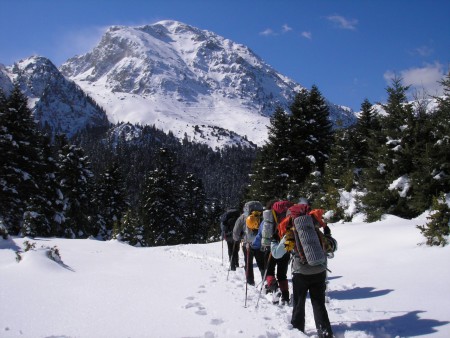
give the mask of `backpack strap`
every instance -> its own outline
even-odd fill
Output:
[[[276,213],[274,209],[270,210],[272,211],[272,214],[276,225],[278,225],[278,221]]]

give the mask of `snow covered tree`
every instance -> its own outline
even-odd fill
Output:
[[[143,235],[143,228],[140,224],[138,216],[134,210],[130,208],[126,212],[119,223],[115,225],[114,230],[114,237],[133,246],[145,246]]]
[[[364,187],[367,193],[362,199],[363,207],[369,221],[378,220],[384,212],[407,218],[415,215],[408,202],[412,191],[410,174],[414,168],[413,161],[414,145],[413,128],[414,122],[413,107],[407,102],[406,93],[409,87],[403,86],[400,78],[393,78],[392,86],[387,88],[388,97],[387,104],[382,106],[387,115],[381,119],[382,128],[380,142],[377,147],[372,148],[368,160],[368,167],[364,173]]]
[[[310,92],[304,90],[297,94],[291,107],[291,115],[290,124],[291,128],[290,137],[292,141],[289,149],[290,155],[290,175],[291,185],[289,195],[293,196],[297,196],[306,180],[312,181],[310,175],[313,173],[316,178],[323,173],[326,161],[328,160],[330,150],[333,140],[333,134],[331,122],[329,120],[329,109],[324,99],[319,90],[316,86],[312,86]],[[317,191],[317,187],[313,184],[307,197],[312,198],[315,191]]]
[[[349,135],[351,143],[352,160],[355,164],[356,168],[362,169],[368,167],[367,160],[370,155],[370,149],[377,148],[379,143],[377,139],[380,135],[381,128],[379,118],[372,105],[366,98],[361,105],[361,112],[354,128],[351,128],[351,135]]]
[[[59,136],[57,142],[60,146],[58,153],[58,177],[60,180],[61,191],[64,198],[63,203],[64,216],[65,220],[63,226],[62,235],[69,238],[85,238],[89,236],[96,236],[99,229],[92,219],[93,210],[96,207],[91,204],[91,196],[93,189],[93,174],[90,167],[90,163],[82,148],[69,144],[64,136]]]
[[[208,229],[206,221],[206,199],[202,181],[194,176],[192,173],[187,173],[186,177],[184,177],[181,187],[180,196],[180,205],[179,209],[182,214],[182,231],[183,235],[182,242],[186,244],[191,243],[205,243]]]
[[[333,214],[332,220],[337,221],[345,218],[343,207],[340,204],[340,191],[346,191],[350,192],[355,186],[355,182],[354,180],[356,168],[355,159],[351,150],[355,148],[349,146],[353,143],[352,136],[354,136],[353,129],[349,130],[343,129],[335,132],[333,145],[330,151],[330,157],[325,166],[325,173],[323,179],[323,187],[324,191],[320,194],[321,198],[318,202],[318,207],[331,211]]]
[[[150,246],[171,245],[180,243],[182,239],[182,213],[179,202],[179,194],[175,169],[175,164],[173,156],[167,149],[161,148],[159,154],[157,161],[157,167],[146,175],[144,183],[143,194],[141,198],[140,209],[140,221],[142,221],[144,242],[146,246]]]
[[[278,107],[270,119],[270,123],[268,127],[268,140],[264,146],[260,149],[255,160],[249,188],[247,194],[247,198],[253,200],[260,200],[264,202],[268,201],[274,198],[285,198],[289,185],[289,164],[290,126],[289,115],[282,109]]]
[[[99,236],[105,239],[110,239],[114,225],[119,224],[122,217],[129,206],[126,197],[126,193],[123,179],[118,162],[113,162],[105,172],[101,174],[95,185],[95,189],[93,203],[96,207],[96,215],[93,217],[96,218],[97,225],[100,229]]]
[[[429,217],[427,217],[430,221],[424,226],[417,226],[421,232],[427,239],[426,244],[430,246],[445,246],[448,242],[448,237],[450,233],[450,208],[445,194],[443,193],[438,197],[440,198],[434,197],[433,200],[432,211]]]
[[[433,190],[437,192],[450,192],[450,70],[446,77],[441,82],[444,92],[443,97],[436,97],[438,105],[433,115],[434,124],[433,125],[434,144],[432,144],[430,149],[433,166],[432,168],[431,175],[433,179]],[[438,195],[435,192],[434,195]]]
[[[51,203],[45,195],[45,177],[47,170],[47,160],[44,156],[45,146],[47,146],[38,130],[30,110],[27,106],[27,99],[20,89],[19,85],[15,84],[12,93],[7,99],[1,94],[0,103],[0,149],[2,156],[2,162],[0,172],[0,213],[3,217],[6,225],[12,234],[18,234],[22,227],[24,211],[28,211],[35,215],[44,211],[47,203]],[[41,235],[49,235],[51,230],[49,224],[51,220],[48,219],[49,213],[47,208],[40,228],[36,228],[33,233]]]
[[[255,199],[268,201],[274,198],[280,198],[297,197],[306,193],[310,199],[322,190],[321,183],[325,164],[328,159],[330,149],[333,139],[333,133],[329,119],[329,109],[317,87],[313,86],[310,92],[305,89],[297,93],[290,107],[290,114],[286,114],[282,109],[278,108],[271,119],[268,142],[261,150],[254,165],[248,197]]]

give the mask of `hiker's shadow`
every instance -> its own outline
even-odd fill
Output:
[[[352,289],[346,290],[341,290],[329,291],[328,294],[330,298],[340,300],[362,299],[383,296],[395,290],[388,289],[382,290],[377,290],[372,287],[357,287]]]
[[[336,336],[344,336],[349,330],[356,331],[364,331],[369,335],[375,337],[412,337],[425,335],[434,333],[438,331],[436,328],[450,323],[449,321],[442,321],[431,319],[425,319],[419,318],[418,314],[426,312],[424,311],[412,311],[400,316],[385,319],[370,321],[364,321],[346,324],[345,322],[341,323],[337,326],[333,325],[333,330]]]

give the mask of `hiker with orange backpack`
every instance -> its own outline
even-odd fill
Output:
[[[317,219],[316,216],[324,212],[311,210],[308,200],[301,198],[298,203],[289,208],[285,219],[279,224],[278,229],[279,235],[281,239],[279,242],[273,241],[271,245],[271,252],[274,258],[280,258],[288,252],[292,252],[293,258],[292,264],[293,306],[291,324],[297,329],[304,332],[305,328],[305,305],[308,291],[309,292],[313,310],[314,318],[319,337],[333,337],[333,334],[325,303],[326,278],[327,264],[327,255],[324,249],[325,239],[318,228],[322,227],[325,233],[330,234],[330,230],[322,219]]]
[[[238,242],[242,241],[242,247],[244,255],[246,276],[247,284],[255,285],[255,282],[253,268],[253,259],[255,259],[263,280],[264,275],[264,256],[262,251],[252,246],[254,240],[258,232],[262,217],[263,205],[258,201],[250,201],[244,204],[243,212],[236,221],[233,230],[233,239]]]

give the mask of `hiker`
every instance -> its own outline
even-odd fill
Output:
[[[263,219],[258,236],[261,236],[261,250],[263,251],[266,264],[266,280],[265,278],[266,283],[265,287],[266,295],[272,294],[272,302],[275,304],[279,304],[281,295],[281,305],[288,305],[290,298],[287,275],[290,258],[290,252],[286,252],[281,258],[273,258],[270,250],[271,240],[280,241],[278,234],[277,226],[284,218],[289,207],[293,205],[293,203],[289,201],[280,201],[272,200],[266,204],[266,209],[263,213]]]
[[[253,268],[253,259],[255,258],[258,268],[261,274],[261,279],[264,279],[264,257],[263,252],[258,249],[260,248],[253,248],[252,244],[257,234],[261,220],[261,216],[263,209],[263,207],[261,203],[257,201],[250,201],[244,204],[243,212],[236,221],[233,230],[233,240],[238,242],[242,241],[242,247],[244,255],[245,267],[247,283],[251,285],[255,285],[255,282]]]
[[[301,243],[300,236],[302,236],[301,231],[307,232],[301,228],[301,223],[305,220],[310,221],[312,226],[312,231],[316,232],[315,227],[313,223],[323,227],[326,232],[330,232],[329,228],[322,220],[321,224],[315,217],[310,215],[311,210],[308,200],[301,198],[299,203],[289,208],[287,213],[287,217],[280,223],[278,228],[281,239],[279,242],[273,241],[271,245],[271,252],[274,258],[281,258],[287,252],[291,252],[293,256],[292,267],[293,303],[293,307],[291,323],[293,327],[303,332],[305,329],[305,304],[308,291],[309,291],[311,301],[313,309],[314,318],[319,337],[334,337],[325,304],[326,277],[327,267],[327,257],[320,245],[319,246],[322,251],[322,257],[320,263],[313,262],[312,257],[305,259],[306,253],[310,254],[310,248],[306,248],[306,242]]]
[[[238,241],[233,241],[233,231],[234,225],[237,219],[240,215],[239,209],[230,209],[220,216],[220,223],[222,239],[226,241],[227,245],[228,254],[230,265],[230,270],[234,272],[238,266],[239,268],[239,249],[240,245]]]

